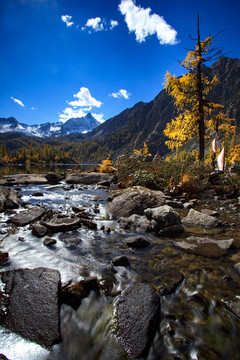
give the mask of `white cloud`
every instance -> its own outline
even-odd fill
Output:
[[[11,99],[22,107],[24,107],[26,106],[22,103],[23,102],[15,98],[11,97]]]
[[[70,102],[68,102],[69,105],[79,107],[89,107],[89,109],[93,107],[98,107],[98,108],[102,105],[101,101],[99,101],[92,97],[88,88],[82,87],[81,87],[80,91],[76,94],[73,95],[77,100]]]
[[[95,31],[102,31],[104,30],[104,26],[102,21],[100,17],[98,17],[94,18],[88,19],[85,25],[85,26],[90,27]]]
[[[31,107],[30,110],[37,110],[37,108],[33,107]]]
[[[75,23],[71,21],[72,17],[73,16],[67,15],[63,15],[62,14],[61,19],[66,25],[68,27],[72,26],[72,25]]]
[[[92,113],[92,116],[101,123],[105,122],[104,118],[103,120],[104,114],[100,114]]]
[[[119,7],[120,12],[125,16],[125,21],[127,25],[130,32],[135,32],[136,40],[141,43],[145,40],[147,36],[155,34],[162,45],[165,44],[175,45],[178,42],[176,38],[177,36],[177,31],[167,24],[163,17],[156,14],[150,14],[151,10],[150,8],[145,9],[140,6],[135,6],[135,0],[121,0]]]
[[[111,31],[114,27],[118,26],[118,21],[114,20],[111,20],[110,23],[111,27],[110,25],[110,29]]]
[[[85,117],[90,110],[94,107],[95,107],[99,108],[102,104],[102,102],[97,100],[93,97],[92,96],[88,88],[82,87],[81,87],[79,92],[78,93],[73,95],[76,100],[69,102],[67,102],[70,107],[67,107],[59,117],[60,121],[64,122],[71,118],[81,117]],[[93,116],[97,118],[101,119],[103,118],[103,114],[98,115],[94,114]]]
[[[130,93],[126,90],[122,89],[117,92],[115,94],[114,92],[111,94],[109,95],[115,98],[121,98],[128,99],[130,97],[131,93]]]

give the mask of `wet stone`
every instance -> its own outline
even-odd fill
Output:
[[[176,270],[169,270],[160,275],[159,279],[160,285],[156,285],[158,290],[161,295],[166,295],[171,293],[175,291],[177,287],[181,284],[184,279],[184,277],[182,273]]]
[[[76,217],[72,218],[62,217],[55,216],[50,220],[43,223],[43,224],[50,232],[54,233],[59,232],[63,232],[73,230],[80,227],[81,226],[81,222],[80,218]]]
[[[124,239],[124,241],[127,245],[128,246],[132,248],[142,248],[147,246],[151,243],[149,241],[142,236],[135,235],[137,236],[131,236]]]
[[[131,285],[122,292],[118,299],[116,304],[117,310],[117,317],[118,321],[117,328],[117,336],[121,344],[131,359],[146,357],[160,322],[160,299],[156,291],[148,284],[139,283],[137,284]]]
[[[40,197],[44,196],[43,192],[34,192],[32,195],[32,197]]]
[[[4,292],[5,300],[4,304],[0,303],[5,307],[0,309],[2,314],[0,321],[1,326],[5,327],[29,340],[48,348],[61,341],[60,328],[59,295],[60,283],[60,274],[58,271],[45,268],[36,268],[34,269],[22,269],[3,272],[0,274],[1,280],[4,285]]]
[[[32,223],[40,219],[45,213],[46,209],[42,207],[36,207],[38,206],[22,211],[19,213],[13,216],[9,221],[13,223],[17,226],[24,226],[28,224]]]
[[[48,247],[50,247],[56,244],[58,242],[54,239],[49,237],[46,237],[44,240],[43,244]]]
[[[112,265],[115,266],[121,266],[126,267],[130,266],[130,264],[128,258],[124,255],[120,255],[122,256],[115,257],[112,261]]]
[[[0,266],[1,266],[7,263],[9,259],[9,257],[8,253],[0,251]]]
[[[45,177],[47,177],[45,178],[49,181],[47,182],[53,183],[57,183],[61,180],[60,176],[59,176],[54,172],[48,172]]]
[[[47,234],[48,230],[44,225],[38,224],[34,224],[32,228],[32,234],[35,236],[40,238],[45,236]]]

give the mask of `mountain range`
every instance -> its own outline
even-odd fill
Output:
[[[160,155],[166,154],[168,150],[165,144],[166,139],[163,133],[167,123],[177,115],[177,110],[174,104],[174,99],[167,94],[165,90],[163,90],[149,103],[140,102],[101,124],[95,127],[95,122],[92,130],[84,134],[77,133],[77,126],[73,126],[75,119],[70,119],[66,123],[61,125],[64,128],[54,132],[55,139],[44,139],[44,142],[54,146],[59,139],[63,143],[72,144],[72,148],[78,146],[78,154],[81,154],[81,162],[98,161],[110,153],[115,157],[124,152],[142,148],[145,141],[153,155],[158,151]],[[215,85],[211,93],[211,99],[224,105],[224,112],[228,117],[236,119],[237,133],[239,133],[240,123],[240,60],[227,57],[221,57],[209,67],[204,66],[204,72],[208,74],[210,78],[217,75],[219,83]],[[27,137],[19,139],[24,135],[14,134],[14,147],[16,147],[16,143],[31,142]],[[13,134],[0,134],[0,141],[5,140],[8,147],[8,137],[11,146],[13,140]],[[54,124],[44,124],[44,126],[51,128]],[[62,138],[56,138],[57,134],[61,134]],[[86,116],[92,120],[92,114]]]
[[[27,125],[23,123],[19,123],[14,117],[4,118],[0,118],[0,133],[15,132],[23,134],[29,136],[34,136],[44,138],[50,138],[64,136],[75,133],[84,133],[88,132],[92,130],[101,123],[93,117],[91,113],[88,113],[85,117],[77,118],[72,118],[68,120],[64,123],[60,122],[52,123],[46,123],[38,125]]]

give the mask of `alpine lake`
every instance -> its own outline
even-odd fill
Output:
[[[240,261],[240,220],[238,199],[211,199],[197,200],[194,209],[198,210],[205,209],[216,210],[219,214],[219,219],[226,225],[212,229],[201,226],[185,225],[185,232],[173,240],[177,242],[191,236],[209,236],[217,240],[234,239],[234,245],[225,256],[214,258],[189,253],[174,246],[172,237],[161,237],[151,233],[142,234],[150,243],[148,247],[136,249],[129,248],[124,241],[127,236],[139,234],[121,228],[117,220],[112,219],[108,207],[108,198],[111,188],[95,185],[75,185],[70,187],[63,181],[57,184],[13,186],[21,196],[21,201],[32,206],[40,205],[48,209],[59,210],[64,214],[71,215],[73,206],[83,207],[88,213],[93,214],[98,229],[82,227],[65,234],[60,232],[53,235],[57,243],[51,247],[44,246],[43,241],[33,235],[29,225],[13,229],[7,221],[11,215],[0,213],[0,250],[9,253],[9,261],[1,267],[0,271],[44,267],[57,270],[61,273],[61,281],[63,285],[69,281],[76,282],[87,276],[96,277],[101,284],[105,283],[105,289],[99,296],[92,292],[82,300],[77,311],[64,303],[61,307],[61,333],[63,341],[49,350],[14,333],[4,327],[0,327],[0,354],[4,354],[9,360],[96,360],[124,360],[130,358],[119,344],[115,334],[114,305],[121,291],[132,284],[141,283],[151,284],[158,292],[162,274],[177,272],[183,273],[183,279],[170,294],[160,296],[161,310],[160,324],[146,359],[151,360],[161,359],[166,360],[180,359],[187,360],[236,360],[240,359],[240,274],[233,266]],[[23,173],[45,174],[51,170],[59,174],[77,165],[38,165],[29,167],[0,167],[0,177]],[[118,266],[113,272],[112,259],[123,254],[129,259],[130,267]],[[82,239],[80,243],[71,246],[65,241],[65,237]],[[177,210],[182,218],[188,214],[188,209],[182,208]],[[83,164],[77,167],[82,171],[95,166]],[[42,193],[42,196],[34,196],[33,193]]]

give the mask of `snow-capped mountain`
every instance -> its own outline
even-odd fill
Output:
[[[46,123],[38,125],[28,125],[23,123],[19,123],[14,117],[6,118],[0,118],[0,133],[13,132],[18,132],[28,136],[33,136],[45,138],[65,136],[66,135],[76,133],[84,133],[88,132],[92,130],[100,124],[89,112],[85,117],[79,118],[72,118],[68,120],[64,123],[60,122],[52,123]]]

